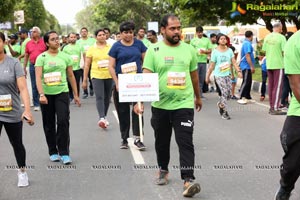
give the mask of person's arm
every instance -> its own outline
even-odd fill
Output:
[[[291,89],[295,97],[300,104],[300,74],[291,74],[293,75],[288,75],[288,77]]]
[[[28,123],[32,125],[33,125],[34,121],[30,108],[30,100],[29,93],[27,87],[25,76],[22,76],[17,78],[17,86],[20,92],[20,95],[24,104],[24,111],[22,115],[22,120],[25,116],[26,118]]]
[[[8,43],[8,47],[10,52],[13,57],[14,57],[19,54],[17,53],[19,52],[14,51],[14,50],[11,45],[12,44]]]
[[[24,68],[25,75],[27,75],[27,70],[26,69],[29,57],[29,54],[27,53],[25,53],[24,58],[23,68]]]
[[[202,106],[202,101],[200,95],[199,80],[198,76],[198,72],[199,71],[195,70],[191,72],[190,73],[190,74],[193,86],[195,98],[195,104],[197,113],[198,112],[201,110]]]
[[[255,73],[254,63],[253,65],[251,58],[250,53],[246,53],[245,57],[247,62],[250,66],[252,74],[253,73]]]
[[[41,66],[35,66],[36,83],[36,85],[39,95],[39,102],[42,104],[48,104],[48,102],[47,98],[44,93],[42,85],[42,75],[43,67]]]
[[[82,84],[82,87],[84,90],[87,89],[88,75],[90,70],[92,59],[91,57],[86,57],[85,62],[84,68],[84,72]]]
[[[73,91],[74,100],[75,104],[77,104],[80,108],[81,104],[78,93],[75,77],[73,72],[73,68],[72,66],[68,66],[67,69],[67,73],[68,79],[71,85],[71,87]]]
[[[110,56],[109,57],[109,66],[108,66],[110,74],[111,74],[113,80],[114,80],[117,91],[118,91],[119,87],[118,86],[118,79],[115,71],[116,59]]]
[[[242,78],[242,72],[236,61],[234,57],[232,57],[231,61],[233,66],[234,66],[235,69],[238,74],[238,77],[241,78]]]
[[[210,76],[215,67],[215,62],[213,62],[211,61],[206,75],[206,79],[205,79],[207,84],[211,83],[210,82]]]

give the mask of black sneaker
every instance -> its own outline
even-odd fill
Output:
[[[89,98],[88,97],[88,94],[86,94],[84,93],[82,98],[85,99]]]
[[[270,109],[269,112],[269,114],[274,115],[285,115],[288,113],[286,111],[278,110]]]
[[[123,141],[120,146],[120,149],[128,149],[128,143],[124,141]]]
[[[275,198],[274,200],[289,200],[290,196],[291,196],[291,192],[289,192],[285,191],[281,186],[276,193]]]
[[[224,112],[224,110],[221,106],[220,108],[220,103],[218,101],[217,105],[219,109],[219,114],[222,116]]]
[[[90,96],[94,96],[94,92],[91,88],[90,91]]]
[[[158,177],[155,181],[155,184],[160,185],[164,185],[168,184],[168,176],[169,172],[165,170],[160,170],[158,173]]]
[[[200,184],[196,183],[193,183],[193,181],[185,181],[184,184],[183,191],[184,189],[183,196],[186,197],[192,197],[196,194],[200,192],[201,190]]]
[[[227,120],[231,119],[227,111],[225,111],[224,113],[223,111],[222,118],[223,119]]]
[[[141,151],[146,149],[145,145],[138,139],[137,138],[134,142],[134,144],[138,150],[142,150]]]

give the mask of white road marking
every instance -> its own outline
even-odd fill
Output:
[[[255,104],[257,104],[261,106],[263,106],[269,108],[269,105],[268,105],[261,103],[255,102]]]
[[[134,139],[133,138],[129,138],[127,139],[130,150],[134,160],[135,164],[140,165],[145,165],[145,162],[143,157],[141,153],[138,149],[136,149],[133,143],[134,143]],[[112,111],[118,123],[119,123],[119,121],[117,113],[114,109],[113,111]]]

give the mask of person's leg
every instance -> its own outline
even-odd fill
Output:
[[[274,87],[272,93],[273,98],[274,110],[278,110],[280,105],[280,100],[282,92],[283,80],[284,75],[284,71],[283,69],[279,69],[277,70],[273,70],[274,75],[273,84],[274,84],[273,87]]]
[[[103,118],[107,115],[105,115],[104,96],[104,79],[99,79],[93,78],[92,81],[95,90],[96,102],[96,106],[98,113],[98,115],[99,119]]]
[[[262,78],[261,93],[261,97],[265,97],[266,89],[267,76],[267,72],[266,71],[262,71]],[[261,99],[264,100],[264,99],[265,98]]]
[[[95,95],[94,94],[93,86],[91,78],[91,74],[90,76],[91,72],[91,70],[90,70],[88,75],[89,81],[90,97],[91,96]]]
[[[55,95],[55,110],[57,118],[57,133],[56,137],[58,150],[60,155],[69,155],[70,136],[69,129],[70,111],[69,104],[70,104],[67,91],[66,93],[62,93]]]
[[[107,114],[109,107],[111,97],[112,93],[113,80],[111,79],[105,79],[104,90],[104,100],[105,112],[105,116],[107,116]]]
[[[300,129],[300,117],[296,116],[288,116],[285,121],[280,137],[282,146],[284,151],[283,162],[280,171],[281,177],[280,184],[283,189],[288,192],[291,192],[294,188],[296,182],[300,174],[300,137],[299,133]]]
[[[170,143],[172,132],[172,128],[170,120],[170,111],[165,110],[152,107],[151,110],[152,110],[151,125],[154,131],[155,139],[155,147],[157,159],[158,167],[162,170],[169,171],[168,167],[170,159]]]
[[[18,167],[21,168],[27,167],[26,166],[26,152],[25,148],[23,144],[22,135],[22,130],[23,124],[21,120],[20,122],[14,123],[6,123],[0,122],[0,124],[4,123],[3,124],[7,133],[9,140],[13,148],[14,152]]]
[[[246,70],[248,71],[247,74],[246,80],[245,95],[246,99],[252,99],[251,95],[250,92],[251,94],[252,80],[252,75],[251,70]]]
[[[200,94],[202,98],[203,96],[203,87],[205,79],[206,73],[206,63],[198,63],[198,70],[199,80]]]
[[[54,95],[46,95],[48,102],[48,104],[41,104],[41,111],[42,115],[43,127],[48,147],[48,151],[50,156],[54,154],[58,154],[58,152],[56,140],[56,125],[55,102]]]
[[[39,105],[39,95],[36,84],[35,68],[34,64],[30,64],[29,71],[30,71],[30,75],[31,83],[32,91],[33,101],[34,107],[38,107]]]
[[[80,69],[81,70],[77,70],[73,71],[75,77],[77,89],[78,96],[80,96],[80,80],[82,76],[82,70]]]
[[[230,97],[231,91],[231,84],[230,77],[228,76],[226,77],[216,77],[216,82],[221,91],[220,102],[220,106],[224,109],[222,110],[227,111],[227,102]]]
[[[283,75],[283,85],[282,90],[281,101],[281,105],[279,106],[283,107],[287,107],[288,105],[288,99],[290,87],[289,85],[289,81],[287,75]]]
[[[267,70],[268,80],[268,90],[269,98],[270,110],[274,110],[273,92],[274,86],[274,78],[273,71],[275,70]]]

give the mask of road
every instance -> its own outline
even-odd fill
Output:
[[[112,200],[141,199],[150,200],[163,199],[170,200],[184,199],[181,194],[183,185],[178,168],[179,162],[178,149],[173,136],[172,140],[169,184],[165,186],[158,186],[153,183],[157,172],[153,132],[149,122],[151,117],[150,105],[146,104],[145,113],[144,142],[147,147],[147,151],[141,152],[133,148],[126,150],[119,149],[121,140],[117,121],[115,117],[113,104],[111,104],[108,118],[111,126],[106,130],[101,130],[97,125],[97,115],[95,107],[95,98],[91,97],[82,101],[82,107],[78,108],[71,103],[71,118],[70,122],[71,142],[70,150],[73,161],[73,165],[65,167],[59,163],[50,163],[43,131],[40,112],[33,112],[36,122],[32,127],[24,123],[24,142],[27,152],[28,175],[30,180],[30,188],[17,188],[16,163],[4,128],[0,138],[0,200],[94,200],[105,199]],[[233,101],[229,102],[229,113],[232,119],[227,121],[220,118],[216,104],[218,98],[216,93],[208,93],[203,103],[203,108],[201,112],[195,114],[195,125],[194,140],[196,157],[195,170],[195,175],[203,190],[193,199],[210,200],[272,200],[279,185],[279,170],[283,153],[279,139],[285,116],[272,116],[268,114],[268,107],[260,102],[247,105],[240,105]],[[292,196],[292,200],[300,199],[300,194],[296,189]],[[300,188],[298,183],[295,188]]]

